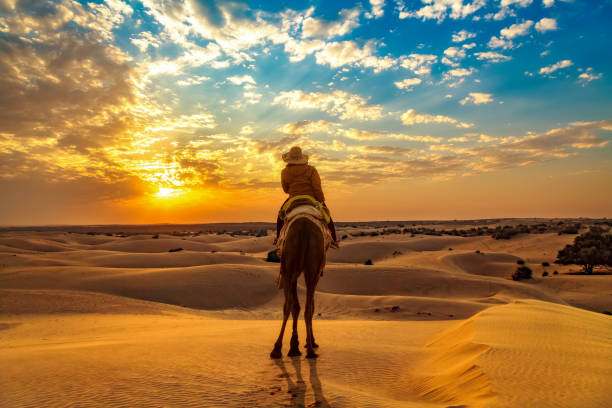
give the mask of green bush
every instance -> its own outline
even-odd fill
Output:
[[[531,279],[532,277],[532,271],[529,267],[522,265],[524,266],[519,266],[513,274],[512,279],[516,281],[523,279]]]
[[[600,228],[592,228],[591,230],[576,237],[573,244],[569,245],[559,251],[555,263],[564,265],[575,264],[583,266],[583,271],[588,274],[592,274],[594,266],[603,265],[612,266],[612,235],[609,233],[604,234]]]

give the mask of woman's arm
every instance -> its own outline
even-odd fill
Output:
[[[284,168],[281,173],[281,184],[284,192],[288,194],[289,192],[289,187],[290,185],[288,181],[287,180],[286,172]]]
[[[320,177],[316,169],[317,168],[312,167],[313,170],[311,178],[311,183],[313,188],[315,199],[321,202],[325,202],[325,198],[322,190],[321,181]]]

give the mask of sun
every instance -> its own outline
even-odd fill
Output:
[[[181,192],[180,191],[176,189],[165,187],[159,187],[158,191],[155,194],[156,197],[161,198],[169,198],[177,195]]]

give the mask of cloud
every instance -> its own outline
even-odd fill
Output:
[[[202,82],[210,80],[212,78],[205,76],[194,76],[186,79],[177,81],[177,85],[181,86],[185,86],[196,85],[202,83]]]
[[[428,4],[417,10],[407,10],[404,5],[400,7],[399,17],[400,19],[409,18],[420,18],[424,20],[430,19],[434,19],[441,23],[447,16],[453,19],[462,19],[474,13],[486,4],[486,0],[474,0],[470,3],[466,3],[462,0],[426,0]]]
[[[492,94],[484,93],[469,93],[469,95],[465,98],[460,101],[460,105],[465,105],[467,103],[472,103],[477,105],[482,104],[493,102]]]
[[[373,41],[370,41],[361,48],[353,41],[343,41],[341,42],[334,42],[326,43],[321,50],[315,53],[316,63],[322,65],[328,65],[332,68],[336,68],[346,65],[350,65],[361,66],[367,68],[374,68],[375,73],[393,67],[397,62],[394,58],[388,57],[377,57],[373,55],[375,49]]]
[[[475,33],[472,33],[465,30],[461,30],[458,32],[453,34],[452,37],[452,41],[455,42],[462,42],[468,39],[477,37]]]
[[[603,75],[602,73],[594,73],[592,69],[593,68],[587,68],[585,72],[581,73],[578,77],[579,82],[584,86],[590,82],[596,80],[600,79],[604,76]]]
[[[502,7],[507,7],[511,5],[517,5],[520,7],[525,7],[529,6],[532,2],[534,0],[501,0],[500,5]]]
[[[505,38],[511,40],[519,36],[523,36],[529,33],[530,29],[533,25],[533,21],[529,20],[519,24],[514,24],[507,28],[505,28],[500,31],[500,35]]]
[[[572,61],[570,60],[563,60],[549,66],[542,67],[539,71],[539,74],[544,75],[549,75],[556,71],[573,65]]]
[[[315,133],[319,133],[328,132],[334,124],[324,120],[315,121],[309,120],[304,120],[302,121],[294,122],[286,124],[282,126],[277,129],[280,133],[295,135],[305,135]]]
[[[489,62],[496,63],[508,61],[512,58],[511,57],[501,54],[497,52],[490,51],[488,52],[483,52],[475,53],[476,56],[478,60],[485,60]]]
[[[557,23],[555,19],[551,18],[543,18],[535,24],[535,28],[538,32],[543,33],[548,31],[552,31],[557,30]]]
[[[445,82],[453,80],[457,78],[462,82],[464,78],[472,74],[472,73],[476,71],[472,68],[468,69],[464,68],[456,68],[448,71],[444,73],[442,77],[442,81]]]
[[[439,143],[443,138],[438,137],[415,135],[411,135],[399,133],[390,133],[379,131],[372,131],[356,129],[352,128],[348,129],[343,129],[341,128],[337,130],[336,134],[349,139],[361,141],[366,141],[382,139],[389,139],[409,141],[424,143]]]
[[[374,120],[379,119],[383,117],[382,108],[380,105],[368,105],[365,99],[358,95],[353,94],[338,90],[328,93],[305,93],[300,90],[295,90],[287,92],[282,92],[274,98],[273,104],[281,104],[292,110],[314,109],[326,112],[341,119]]]
[[[548,8],[553,6],[555,0],[542,0],[542,2],[544,6],[544,7]]]
[[[241,85],[246,84],[255,85],[256,83],[254,79],[249,75],[245,75],[241,76],[236,76],[228,77],[227,80],[233,84],[236,85]]]
[[[428,54],[410,54],[410,55],[402,57],[400,63],[401,67],[411,70],[415,75],[429,75],[431,72],[431,67],[437,60],[437,56]]]
[[[473,126],[473,124],[466,123],[457,121],[457,120],[446,116],[440,115],[434,115],[423,113],[416,112],[414,109],[410,109],[401,115],[401,119],[403,124],[408,126],[416,124],[443,123],[447,123],[454,124],[458,127],[463,128],[468,128]]]
[[[505,39],[501,37],[492,36],[488,43],[487,42],[488,47],[494,49],[494,48],[498,48],[509,49],[514,47],[514,45],[512,41]]]
[[[385,0],[370,0],[371,12],[365,14],[365,17],[369,19],[374,18],[376,19],[381,17],[385,14],[384,13]]]
[[[358,7],[351,9],[344,9],[339,12],[339,21],[327,21],[311,17],[308,17],[303,20],[302,27],[302,38],[308,38],[312,37],[329,38],[345,35],[351,32],[355,28],[359,26],[359,20],[360,10]]]
[[[395,82],[394,83],[397,88],[402,89],[410,91],[412,90],[414,86],[419,84],[423,81],[419,78],[407,78],[401,81]]]

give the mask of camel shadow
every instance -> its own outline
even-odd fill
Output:
[[[280,369],[283,377],[287,380],[288,394],[290,394],[290,407],[302,408],[305,407],[305,403],[307,387],[301,372],[302,368],[302,359],[299,357],[292,357],[291,362],[295,371],[296,381],[293,380],[286,367],[283,359],[277,359],[273,361]],[[309,366],[309,380],[314,396],[314,403],[307,405],[310,407],[316,407],[329,408],[330,406],[323,394],[321,382],[318,376],[316,360],[310,359],[307,362]]]

